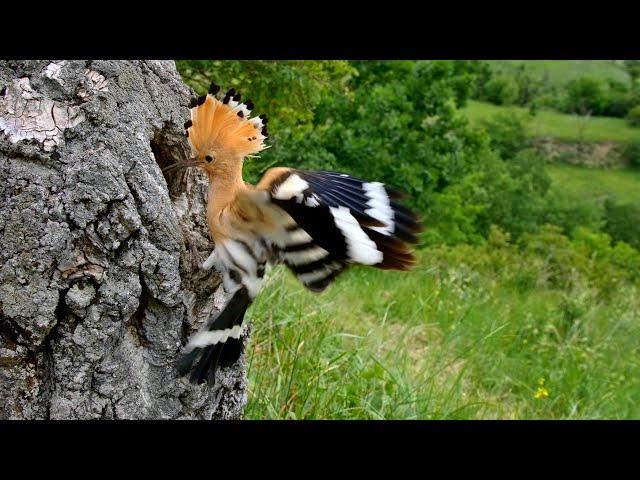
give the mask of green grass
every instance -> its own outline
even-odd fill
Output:
[[[407,274],[356,267],[341,277],[323,295],[308,293],[283,269],[273,271],[265,288],[247,315],[253,322],[253,336],[248,348],[249,399],[246,418],[337,419],[590,418],[640,418],[640,356],[636,347],[640,332],[640,299],[635,286],[625,283],[603,291],[594,282],[612,275],[589,278],[576,273],[573,263],[564,270],[554,263],[552,250],[540,256],[522,254],[513,246],[431,248],[421,252],[421,265]]]
[[[629,75],[619,65],[617,61],[611,60],[517,60],[511,61],[501,60],[488,61],[496,72],[508,72],[513,70],[517,66],[522,64],[526,65],[526,69],[538,78],[548,78],[549,84],[559,87],[571,80],[582,77],[589,77],[605,81],[609,79],[613,79],[628,84],[629,80]]]
[[[624,119],[605,117],[592,117],[585,119],[575,115],[564,114],[548,110],[541,110],[533,117],[528,114],[528,109],[514,106],[500,106],[478,101],[469,101],[467,106],[462,111],[473,125],[480,125],[482,120],[489,119],[496,114],[504,112],[515,112],[528,119],[527,131],[531,138],[549,137],[568,142],[604,142],[627,143],[634,141],[640,141],[640,128],[631,127]]]
[[[605,197],[613,197],[622,203],[631,203],[640,202],[640,171],[627,169],[614,170],[596,169],[589,169],[577,166],[562,164],[551,164],[546,167],[554,184],[568,193],[573,194],[585,201],[592,201],[601,199]]]

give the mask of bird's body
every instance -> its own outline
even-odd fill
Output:
[[[420,226],[415,215],[396,201],[400,195],[378,182],[369,182],[338,172],[316,172],[283,167],[269,169],[256,186],[246,184],[242,177],[242,166],[245,157],[266,148],[263,142],[267,137],[266,117],[249,118],[252,102],[239,103],[240,97],[231,89],[220,102],[215,96],[219,88],[212,86],[210,94],[195,101],[192,105],[190,121],[185,125],[196,161],[189,164],[200,166],[207,172],[210,182],[207,209],[207,222],[216,249],[202,266],[207,269],[214,267],[221,273],[226,291],[233,295],[221,313],[191,338],[178,365],[181,375],[192,371],[192,381],[214,381],[216,367],[231,364],[237,360],[242,350],[241,329],[244,313],[261,288],[266,268],[271,264],[284,263],[306,287],[313,291],[322,291],[351,264],[371,265],[380,268],[406,270],[416,263],[410,250]]]

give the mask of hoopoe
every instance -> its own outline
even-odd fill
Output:
[[[219,100],[220,87],[213,83],[207,95],[191,100],[191,120],[184,124],[194,160],[174,165],[168,168],[195,166],[204,169],[209,178],[207,221],[215,249],[203,265],[204,269],[214,268],[222,274],[224,290],[232,296],[220,313],[191,337],[176,365],[181,376],[191,372],[190,381],[215,383],[215,371],[220,366],[229,366],[238,360],[244,346],[241,339],[243,316],[260,290],[267,265],[284,263],[304,286],[315,292],[323,291],[335,278],[352,264],[368,265],[383,269],[407,270],[416,263],[411,246],[417,242],[421,226],[416,215],[397,201],[401,194],[378,182],[369,182],[343,173],[280,167],[268,169],[256,186],[243,182],[242,170],[244,159],[265,149],[268,135],[266,115],[250,118],[253,104],[249,99],[241,104],[241,95],[232,88]]]

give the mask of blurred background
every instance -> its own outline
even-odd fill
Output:
[[[640,418],[640,135],[640,60],[546,61],[225,61],[176,61],[185,82],[202,95],[213,81],[254,101],[256,114],[268,114],[271,148],[245,164],[245,179],[255,182],[266,169],[276,165],[337,170],[385,183],[406,193],[405,202],[422,214],[426,228],[418,251],[419,266],[407,274],[353,267],[321,295],[310,294],[285,269],[272,269],[264,290],[246,315],[254,328],[248,355],[250,387],[246,418],[424,419],[495,418]]]

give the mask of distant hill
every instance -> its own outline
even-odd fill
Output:
[[[551,85],[559,87],[573,79],[586,76],[602,80],[613,79],[625,83],[629,83],[629,75],[620,66],[620,60],[493,60],[488,62],[496,73],[507,73],[514,70],[518,66],[524,64],[527,71],[541,79],[546,77]]]
[[[483,120],[489,119],[498,114],[510,112],[519,114],[523,118],[527,120],[527,134],[533,138],[549,137],[568,142],[614,142],[619,143],[640,142],[640,128],[631,127],[624,119],[594,116],[582,120],[576,115],[565,114],[550,110],[541,110],[533,117],[529,116],[526,108],[511,106],[500,106],[478,101],[471,100],[462,111],[472,124],[480,125]]]

